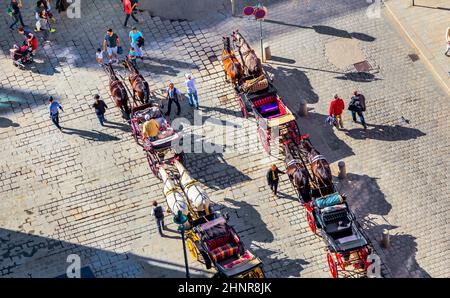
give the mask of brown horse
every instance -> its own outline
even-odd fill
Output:
[[[300,145],[304,152],[306,152],[309,163],[310,163],[312,172],[317,181],[318,186],[320,191],[320,195],[324,196],[333,193],[335,190],[333,182],[333,178],[330,166],[328,162],[324,156],[320,154],[320,152],[315,149],[309,140],[308,136],[302,136],[302,139]]]
[[[307,171],[303,164],[300,160],[294,158],[291,153],[289,149],[289,145],[285,143],[285,162],[288,176],[293,185],[296,190],[300,200],[305,204],[311,201],[311,189],[309,181],[309,176]]]
[[[236,29],[236,31],[232,33],[233,40],[242,58],[244,69],[247,69],[248,75],[252,76],[257,77],[263,74],[262,64],[260,59],[257,56],[254,50],[250,46],[240,33]]]
[[[150,96],[150,90],[148,82],[146,82],[144,78],[134,66],[127,57],[124,61],[123,64],[129,71],[129,81],[132,87],[133,91],[133,97],[136,98],[136,94],[139,100],[144,104],[149,102]]]
[[[223,37],[224,47],[222,53],[222,59],[225,76],[226,81],[232,83],[234,87],[238,86],[243,76],[243,69],[231,48],[230,37]]]
[[[115,73],[111,64],[104,64],[104,68],[109,77],[109,87],[111,95],[116,105],[122,112],[122,117],[127,120],[129,119],[131,111],[129,105],[129,99],[128,94],[123,83],[116,77]]]

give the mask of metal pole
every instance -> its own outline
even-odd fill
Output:
[[[415,6],[415,0],[412,0],[412,6]]]
[[[263,35],[262,24],[262,20],[258,21],[260,22],[260,39],[261,55],[261,61],[265,62],[264,56],[263,43]]]
[[[188,263],[186,248],[184,233],[184,229],[181,229],[180,231],[182,239],[183,247],[184,258],[185,264],[186,274],[186,278],[190,278]]]
[[[235,0],[231,0],[232,16],[235,16]]]

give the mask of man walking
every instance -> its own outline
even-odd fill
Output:
[[[123,0],[124,10],[126,14],[126,18],[125,20],[124,27],[127,27],[128,19],[129,21],[130,16],[134,19],[136,23],[139,23],[139,20],[135,17],[134,12],[137,3],[132,3],[132,1],[130,0]]]
[[[118,62],[118,48],[120,45],[120,39],[116,33],[115,34],[111,28],[109,29],[108,29],[106,34],[104,38],[103,47],[103,51],[106,52],[109,60],[109,63]]]
[[[24,27],[25,27],[20,9],[22,8],[22,0],[11,0],[10,5],[10,6],[12,10],[12,16],[13,16],[15,20],[9,27],[12,31],[13,29],[13,27],[20,21],[21,26]]]
[[[173,83],[170,83],[168,88],[166,98],[167,98],[169,102],[168,105],[168,109],[165,115],[168,116],[170,115],[171,111],[172,102],[174,102],[176,104],[177,108],[177,114],[175,115],[179,116],[180,114],[181,108],[179,102],[179,100],[181,96],[181,92],[176,88],[175,88]]]
[[[274,195],[277,195],[277,191],[279,180],[279,174],[285,174],[285,172],[280,171],[274,163],[271,167],[271,168],[267,173],[267,180],[268,184],[273,192]]]
[[[349,104],[348,108],[351,112],[353,120],[353,122],[357,122],[356,118],[356,114],[358,114],[359,118],[364,129],[365,130],[367,130],[367,126],[364,118],[363,113],[366,109],[365,98],[362,94],[360,94],[355,90]]]
[[[192,74],[185,74],[186,80],[185,79],[185,84],[187,89],[187,93],[189,98],[189,103],[192,108],[192,106],[196,109],[198,109],[198,99],[197,90],[195,86],[194,77],[193,78]]]
[[[333,99],[330,104],[329,115],[336,118],[336,127],[341,129],[345,128],[343,126],[342,114],[344,110],[345,107],[343,99],[339,98],[340,97],[336,94],[335,94]]]
[[[104,122],[106,122],[105,116],[106,108],[108,108],[106,104],[103,100],[101,100],[99,95],[98,94],[94,96],[95,101],[92,107],[95,109],[95,112],[99,121],[102,127],[103,125],[104,127]]]
[[[157,201],[154,201],[153,204],[153,208],[151,212],[151,215],[155,217],[156,222],[158,229],[158,231],[161,237],[164,237],[162,230],[165,230],[164,219],[164,213],[165,211],[163,207],[158,205]]]
[[[63,108],[62,107],[58,102],[54,100],[52,96],[51,96],[49,100],[49,106],[48,108],[50,113],[50,117],[55,126],[60,130],[62,130],[62,128],[59,124],[59,109],[64,112]]]

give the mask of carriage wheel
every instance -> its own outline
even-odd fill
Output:
[[[243,101],[241,97],[239,97],[239,103],[243,117],[246,118],[248,118],[248,114],[245,104],[244,105]]]
[[[333,278],[337,278],[338,277],[338,273],[336,264],[330,252],[328,250],[327,255],[327,259],[330,272]]]
[[[157,178],[161,179],[160,175],[159,174],[159,167],[156,161],[150,152],[147,152],[147,158],[149,165],[150,168],[152,172]]]
[[[345,270],[345,266],[344,262],[342,258],[342,255],[338,253],[335,253],[335,256],[338,264],[341,269],[342,270],[344,271]]]
[[[301,136],[296,120],[292,121],[290,125],[291,125],[291,134],[295,144],[298,145],[299,145],[301,140]]]
[[[193,257],[197,262],[199,259],[199,255],[195,244],[193,240],[189,238],[186,241],[187,246]]]
[[[316,226],[314,222],[313,215],[309,212],[307,212],[306,215],[307,215],[307,219],[309,224],[309,226],[313,234],[316,234]]]
[[[268,139],[266,138],[264,133],[261,128],[258,128],[258,130],[261,142],[262,142],[264,150],[270,155],[270,144]]]

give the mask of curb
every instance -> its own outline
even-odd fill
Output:
[[[445,78],[441,72],[437,68],[433,63],[430,58],[431,54],[428,54],[428,50],[426,48],[419,39],[420,38],[415,38],[414,33],[408,31],[405,27],[402,22],[391,7],[389,1],[385,1],[384,6],[390,17],[398,26],[401,30],[400,34],[401,33],[407,38],[410,43],[420,54],[424,58],[423,61],[425,61],[427,66],[431,71],[436,80],[441,84],[444,90],[450,96],[450,83],[445,82]]]

